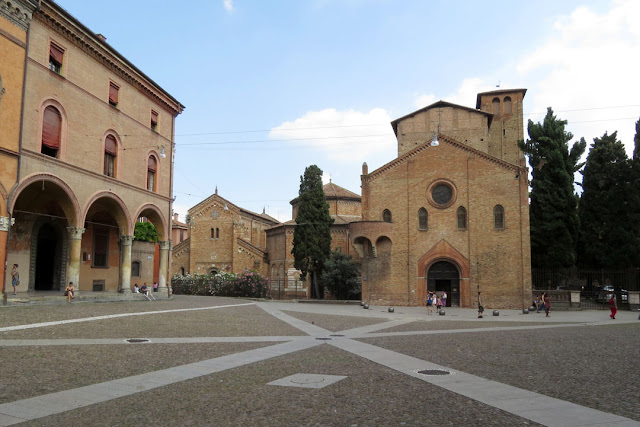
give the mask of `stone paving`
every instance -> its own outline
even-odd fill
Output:
[[[640,377],[637,363],[640,346],[640,323],[635,312],[619,312],[616,320],[610,320],[606,311],[553,312],[550,318],[508,310],[477,320],[474,310],[449,308],[445,316],[427,315],[423,307],[399,307],[391,314],[385,306],[363,310],[360,306],[251,301],[226,298],[177,296],[168,301],[78,304],[0,308],[0,356],[6,365],[0,374],[0,425],[134,425],[358,425],[591,425],[640,426]],[[126,343],[128,338],[146,338],[146,343]]]

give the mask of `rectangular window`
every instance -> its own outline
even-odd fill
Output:
[[[100,227],[96,226],[94,229],[93,259],[93,267],[97,267],[104,268],[108,267],[108,259],[109,237],[109,229],[105,227]]]
[[[53,43],[50,43],[49,60],[49,69],[57,74],[61,74],[63,60],[64,51],[65,50]]]
[[[131,276],[134,277],[140,277],[141,263],[138,261],[134,261],[131,265]]]
[[[157,131],[158,119],[158,114],[156,111],[152,110],[151,111],[151,129],[155,131],[156,129]]]
[[[109,93],[109,104],[115,107],[115,106],[119,105],[118,104],[119,86],[112,82],[110,82]]]
[[[184,230],[180,230],[180,242],[184,241]]]

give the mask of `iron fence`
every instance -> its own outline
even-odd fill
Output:
[[[303,281],[295,280],[290,280],[276,279],[270,281],[270,291],[269,295],[271,298],[280,300],[287,299],[307,299],[307,290]]]

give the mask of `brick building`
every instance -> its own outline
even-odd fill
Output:
[[[185,107],[110,46],[104,37],[91,31],[51,0],[41,0],[29,26],[22,115],[20,119],[20,155],[17,182],[9,191],[7,209],[15,221],[7,245],[7,262],[20,264],[21,283],[19,291],[60,291],[69,280],[74,282],[79,291],[130,292],[132,277],[137,281],[153,282],[153,262],[159,264],[159,287],[166,292],[169,263],[174,134],[174,120]],[[154,261],[153,249],[142,245],[132,248],[135,222],[142,217],[153,223],[160,235],[159,252]]]
[[[20,118],[22,107],[23,84],[27,42],[27,31],[38,2],[34,0],[13,0],[0,2],[0,261],[0,276],[4,291],[7,287],[12,292],[10,276],[5,274],[6,246],[11,220],[8,208],[9,193],[17,181],[19,160]],[[11,264],[7,270],[11,271]]]
[[[523,154],[518,148],[517,141],[523,138],[523,122],[522,103],[526,89],[500,90],[478,94],[475,109],[440,101],[396,120],[392,124],[398,143],[398,157],[371,173],[364,163],[362,174],[362,221],[350,223],[349,236],[361,264],[363,299],[373,304],[424,305],[427,290],[448,293],[447,305],[467,307],[477,306],[477,294],[481,291],[484,304],[494,307],[529,307],[531,291],[528,192],[528,175]]]
[[[259,214],[244,209],[219,196],[217,187],[214,194],[188,210],[189,237],[173,247],[172,274],[210,274],[224,271],[228,272],[239,273],[246,269],[255,270],[264,276],[268,275],[266,230],[280,223],[265,213]],[[174,221],[174,233],[180,233],[181,225]]]
[[[298,197],[289,202],[292,206],[292,220],[283,223],[267,230],[267,250],[269,262],[269,275],[272,285],[272,294],[278,295],[282,298],[293,297],[309,297],[309,283],[302,284],[298,283],[299,271],[294,268],[294,258],[291,252],[293,245],[293,236],[298,208]],[[350,241],[350,224],[355,221],[360,221],[362,217],[361,196],[330,182],[322,187],[329,207],[329,212],[334,221],[331,227],[331,249],[339,249],[346,254],[357,255]]]

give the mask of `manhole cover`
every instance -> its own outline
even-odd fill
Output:
[[[127,339],[124,341],[131,343],[145,343],[150,341],[147,339]]]
[[[333,334],[329,336],[333,337],[343,337],[346,335],[338,334]]]
[[[451,372],[444,370],[432,369],[430,370],[426,370],[418,371],[418,373],[425,375],[449,375],[450,373]]]
[[[324,337],[317,337],[316,340],[332,340],[332,338]]]

